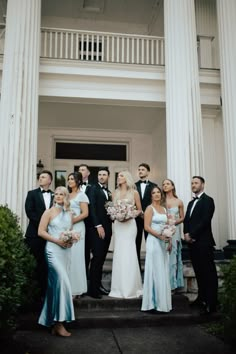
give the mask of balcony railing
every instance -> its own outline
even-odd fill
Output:
[[[82,31],[54,28],[44,28],[41,28],[41,58],[64,59],[78,61],[85,61],[113,63],[136,64],[165,66],[164,43],[164,37],[159,37],[99,32]],[[197,41],[199,68],[212,69],[219,69],[218,49],[214,37],[210,36],[198,36]],[[5,24],[0,24],[0,55],[4,53],[5,28]]]
[[[47,28],[41,28],[41,58],[66,59],[83,61],[106,62],[132,64],[157,65],[164,65],[164,38],[158,37],[121,34],[113,33],[80,31],[63,29]]]

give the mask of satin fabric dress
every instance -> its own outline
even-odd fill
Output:
[[[85,262],[85,224],[83,220],[73,224],[73,230],[79,232],[81,237],[79,242],[72,246],[72,253],[70,273],[70,279],[72,291],[72,295],[80,295],[87,292],[87,282]],[[80,202],[90,203],[89,202],[88,198],[84,192],[80,191],[75,198],[70,200],[70,205],[75,217],[81,214]]]
[[[141,310],[145,311],[154,309],[158,311],[164,312],[168,312],[172,309],[171,296],[171,291],[169,275],[169,253],[166,249],[167,247],[167,243],[153,236],[149,233],[147,238],[146,245],[146,253],[145,266],[144,277],[143,294],[142,305]],[[151,228],[157,232],[161,232],[163,225],[167,222],[167,218],[166,214],[161,214],[157,212],[153,207],[153,214]]]
[[[112,269],[112,273],[111,290],[109,296],[117,298],[139,298],[142,294],[142,282],[140,270],[137,256],[136,245],[137,226],[134,218],[129,220],[124,222],[120,222],[115,219],[114,226],[114,230],[113,234],[114,240],[114,248]],[[134,201],[129,201],[132,203]]]
[[[170,254],[170,277],[171,289],[173,290],[177,288],[184,287],[183,267],[181,249],[182,251],[181,232],[181,225],[177,225],[175,233],[172,238],[172,250]],[[179,219],[179,208],[177,207],[171,207],[173,208],[168,208],[167,213],[173,215],[174,215],[175,219]]]
[[[45,250],[45,254],[48,267],[48,285],[43,307],[39,319],[38,323],[42,325],[50,327],[56,322],[69,322],[75,319],[74,314],[74,309],[72,299],[71,285],[70,284],[69,275],[71,260],[71,254],[72,248],[67,248],[65,249],[52,242],[47,241]],[[61,233],[70,229],[72,225],[70,212],[62,210],[57,216],[52,219],[48,226],[48,233],[55,238],[59,238]]]

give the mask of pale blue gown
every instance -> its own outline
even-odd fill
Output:
[[[181,232],[181,225],[177,225],[175,233],[172,238],[172,250],[170,254],[170,277],[171,289],[174,290],[174,289],[184,287],[183,267],[181,249],[182,251]],[[176,207],[172,207],[167,210],[168,214],[174,215],[175,219],[179,219],[179,209],[176,205]]]
[[[72,249],[72,253],[70,275],[70,279],[72,291],[72,295],[81,295],[87,292],[87,282],[85,262],[85,224],[83,220],[73,224],[73,230],[79,232],[81,236],[80,241],[75,244]],[[84,192],[80,191],[76,196],[76,197],[70,200],[70,206],[75,216],[79,216],[81,212],[80,203],[82,202],[89,203],[89,200],[87,196]]]
[[[169,275],[169,252],[167,252],[167,243],[153,236],[149,233],[147,238],[146,245],[146,253],[145,266],[144,277],[143,294],[142,305],[141,310],[145,311],[154,309],[158,311],[164,312],[168,312],[172,309],[171,296],[171,291]],[[157,232],[161,232],[163,225],[167,222],[167,218],[166,214],[160,214],[152,207],[153,211],[153,215],[152,219],[151,228]]]
[[[45,251],[46,260],[48,265],[48,286],[44,303],[39,319],[38,323],[42,325],[50,327],[56,322],[69,322],[74,320],[74,309],[72,299],[71,284],[70,286],[69,275],[71,259],[71,252],[72,248],[63,248],[52,242],[47,241]],[[72,224],[71,217],[71,213],[63,210],[56,216],[52,219],[48,226],[48,232],[52,237],[58,238],[62,232],[70,229]]]

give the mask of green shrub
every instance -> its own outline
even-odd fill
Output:
[[[19,225],[17,216],[6,206],[0,206],[0,327],[1,333],[15,328],[17,316],[21,307],[29,304],[37,288],[36,284],[33,280],[33,274],[35,267],[34,259],[33,258],[24,244],[23,233]]]
[[[223,290],[221,297],[222,311],[224,315],[224,338],[228,341],[232,343],[236,343],[236,336],[235,338],[236,330],[236,257],[235,255],[228,265],[223,268],[224,279]]]

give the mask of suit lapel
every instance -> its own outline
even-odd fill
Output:
[[[40,188],[38,188],[38,196],[41,202],[45,209],[46,209],[45,203],[44,200],[43,195]]]
[[[54,195],[55,194],[51,193],[50,207],[50,209],[53,205]]]
[[[141,199],[142,199],[142,195],[141,190],[140,182],[137,182],[137,190],[139,194]]]

